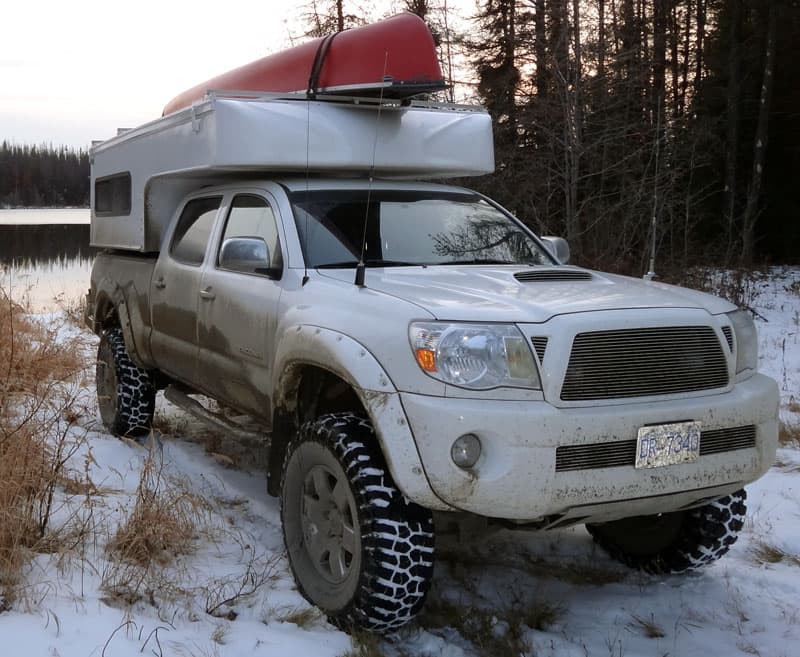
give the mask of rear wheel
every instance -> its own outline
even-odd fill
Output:
[[[281,512],[285,542],[291,566],[300,592],[328,615],[332,622],[346,629],[355,627],[380,632],[396,629],[411,620],[423,606],[433,572],[434,542],[432,517],[429,511],[408,501],[394,485],[378,448],[373,429],[367,420],[349,413],[338,413],[324,416],[302,426],[295,441],[289,447],[284,464],[281,491]]]
[[[150,429],[154,412],[156,391],[148,372],[138,367],[129,357],[125,344],[122,331],[119,327],[112,327],[102,333],[98,349],[96,369],[96,383],[98,406],[103,423],[112,434],[120,436],[135,436],[147,433]]]
[[[746,512],[746,493],[743,489],[710,503],[696,508],[678,512],[628,518],[606,523],[585,525],[595,541],[613,558],[633,568],[656,574],[682,573],[699,569],[715,561],[724,555],[736,541],[743,526]]]

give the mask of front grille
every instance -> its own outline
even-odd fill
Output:
[[[637,439],[558,447],[556,451],[556,472],[628,466],[633,467],[635,463]],[[752,425],[732,428],[702,431],[700,442],[700,456],[751,448],[756,444],[756,427]]]
[[[577,270],[546,270],[542,271],[532,270],[531,271],[521,272],[514,274],[515,278],[521,282],[546,282],[569,281],[581,281],[592,280],[592,275],[588,272]]]
[[[722,331],[725,337],[730,350],[732,353],[734,347],[732,329],[729,325],[722,327]]]
[[[533,345],[539,361],[541,363],[543,362],[546,351],[547,346],[549,339],[545,336],[538,336],[530,338]]]
[[[728,383],[728,368],[718,337],[712,328],[704,326],[662,327],[603,331],[578,334],[574,339],[570,359],[561,392],[561,399],[566,401],[598,400],[681,393],[725,387]]]
[[[720,453],[734,450],[751,448],[755,446],[756,442],[756,426],[747,426],[725,429],[705,431],[701,433],[700,454],[703,455]]]

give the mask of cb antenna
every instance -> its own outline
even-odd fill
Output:
[[[364,259],[367,236],[367,229],[369,216],[371,193],[375,163],[379,130],[385,84],[387,80],[388,56],[388,51],[385,51],[385,56],[383,76],[383,83],[380,89],[379,101],[376,119],[373,143],[372,159],[369,173],[365,212],[359,261],[356,270],[354,284],[362,289],[365,285],[365,264]]]
[[[657,124],[656,141],[655,164],[654,180],[653,201],[653,205],[651,221],[651,230],[652,236],[651,251],[648,271],[643,278],[648,281],[652,281],[656,276],[655,267],[655,263],[657,240],[657,216],[658,194],[658,180],[660,151],[661,129],[661,96],[659,93],[657,104]]]

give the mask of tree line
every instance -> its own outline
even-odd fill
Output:
[[[18,207],[89,206],[89,157],[87,151],[48,145],[19,145],[3,141],[0,145],[0,207]]]
[[[486,106],[495,122],[496,173],[467,182],[497,199],[540,233],[566,236],[579,262],[631,272],[647,271],[654,234],[660,267],[678,271],[699,261],[733,265],[767,261],[797,262],[800,251],[800,202],[794,189],[800,168],[800,66],[792,52],[800,34],[800,2],[792,0],[479,0],[473,13],[454,26],[453,0],[404,0],[386,9],[414,11],[427,21],[439,46],[441,63],[462,97],[472,96]],[[315,0],[306,6],[301,16],[311,35],[323,29],[349,27],[371,19],[356,1]]]

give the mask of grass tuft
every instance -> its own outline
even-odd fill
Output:
[[[362,631],[354,631],[350,633],[352,648],[339,657],[385,657],[382,640],[377,635]]]
[[[467,603],[456,603],[439,596],[430,596],[419,618],[420,626],[433,631],[453,628],[472,644],[478,655],[489,657],[500,655],[522,655],[530,653],[531,647],[526,635],[529,630],[546,631],[559,621],[566,612],[566,607],[559,602],[540,598],[530,599],[512,590],[508,604],[501,607],[485,608]]]
[[[643,634],[645,637],[653,639],[664,638],[666,635],[662,627],[656,623],[652,614],[649,619],[638,616],[634,614],[632,617],[632,621],[629,625],[630,628]]]
[[[789,424],[781,421],[779,429],[779,444],[784,447],[796,447],[800,446],[800,424]]]
[[[175,563],[176,557],[191,553],[195,546],[195,540],[208,524],[209,504],[191,491],[187,483],[166,473],[161,451],[152,440],[144,462],[133,506],[106,545],[108,559],[101,575],[101,588],[107,594],[103,600],[107,605],[118,608],[127,608],[143,599],[153,606],[158,606],[157,600],[171,596],[177,597],[185,593],[177,584],[175,570],[166,568]]]
[[[88,364],[77,340],[66,340],[59,336],[60,325],[57,321],[48,326],[28,315],[25,308],[13,300],[5,290],[0,290],[0,605],[6,608],[13,604],[25,565],[36,552],[60,552],[65,536],[81,533],[66,524],[56,528],[50,527],[56,491],[69,474],[67,463],[80,447],[83,436],[73,430],[78,416],[77,380],[81,378]]]
[[[153,564],[166,565],[177,555],[191,553],[198,527],[203,525],[208,506],[200,497],[190,491],[188,486],[179,480],[166,475],[162,453],[152,441],[142,469],[133,508],[108,545],[109,552],[125,562],[146,568]]]
[[[800,567],[800,555],[790,553],[780,548],[762,541],[759,541],[751,551],[751,555],[754,561],[760,565],[786,563]]]
[[[280,622],[290,623],[304,629],[309,629],[324,620],[324,616],[316,607],[308,607],[304,608],[291,608],[283,610],[275,617]]]

